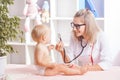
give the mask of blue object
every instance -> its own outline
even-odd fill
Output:
[[[91,10],[95,16],[96,17],[98,17],[99,16],[97,11],[93,2],[93,0],[85,0],[85,4],[86,2],[85,7],[86,8],[87,8]]]
[[[49,5],[48,1],[44,1],[44,3],[42,7],[42,9],[47,10],[45,11],[49,11]]]
[[[79,0],[79,9],[85,9],[85,0]]]

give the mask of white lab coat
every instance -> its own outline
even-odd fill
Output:
[[[97,64],[104,70],[105,70],[109,69],[112,64],[112,54],[110,50],[110,47],[106,38],[106,37],[103,32],[100,32],[97,37],[97,40],[95,44],[94,45],[93,51],[92,52],[93,64]],[[83,38],[82,45],[83,43],[83,47],[86,43],[87,45],[84,49],[82,54],[75,60],[73,62],[78,64],[81,65],[87,64],[91,63],[91,61],[90,57],[92,48],[91,44],[87,44],[87,43]],[[79,41],[77,41],[71,37],[69,46],[67,50],[66,51],[67,55],[69,56],[71,60],[80,53],[81,49],[82,51],[81,42]]]

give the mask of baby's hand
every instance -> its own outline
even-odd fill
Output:
[[[49,51],[53,49],[54,49],[54,45],[50,44],[52,45],[49,45],[47,46]]]

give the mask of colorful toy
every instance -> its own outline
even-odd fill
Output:
[[[40,14],[41,12],[39,6],[37,5],[37,1],[39,0],[26,0],[26,4],[24,9],[23,14],[26,16],[25,25],[24,24],[25,30],[26,32],[30,31],[30,20],[33,19],[35,20],[34,26],[35,25],[41,24],[40,18]]]
[[[42,8],[42,15],[41,13],[42,17],[42,22],[44,23],[48,23],[49,21],[49,6],[48,1],[44,1]]]

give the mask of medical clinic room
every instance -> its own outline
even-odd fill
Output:
[[[120,35],[119,37],[120,31],[120,9],[119,0],[0,0],[0,80],[120,80],[120,59],[119,61],[120,53]]]

